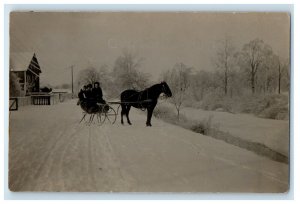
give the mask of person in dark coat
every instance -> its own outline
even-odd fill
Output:
[[[94,88],[92,90],[92,94],[95,99],[98,102],[96,103],[106,104],[106,102],[103,98],[103,95],[102,90],[100,86],[99,82],[95,82],[94,84]]]
[[[88,84],[87,87],[87,88],[85,92],[86,99],[90,101],[94,99],[92,91],[92,84]]]
[[[77,103],[77,105],[79,105],[84,102],[86,98],[85,93],[85,92],[87,88],[85,84],[80,90],[78,94],[78,99],[79,99]]]
[[[85,84],[79,92],[78,95],[79,101],[84,101],[86,99],[85,92],[87,88],[87,87]]]
[[[94,113],[98,111],[99,111],[99,106],[97,104],[96,98],[94,97],[92,89],[92,84],[89,84],[86,86],[87,88],[84,92],[85,99],[83,100],[85,101],[84,108],[86,111],[86,112],[90,113]]]

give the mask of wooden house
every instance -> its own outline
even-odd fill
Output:
[[[41,69],[35,53],[27,52],[19,52],[17,53],[11,53],[10,58],[10,71],[16,74],[19,80],[19,81],[21,88],[21,96],[30,95],[35,92],[39,92],[40,88],[40,77]]]

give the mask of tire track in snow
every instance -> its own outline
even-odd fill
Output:
[[[22,185],[16,186],[10,186],[10,189],[18,191],[18,189],[26,190],[29,189],[31,190],[36,182],[36,181],[40,176],[44,167],[47,163],[47,162],[51,155],[54,148],[58,145],[60,140],[62,140],[62,137],[59,137],[65,133],[66,131],[66,130],[57,135],[57,137],[49,141],[53,141],[55,143],[47,144],[51,146],[47,148],[44,148],[50,150],[48,151],[43,152],[45,153],[37,152],[37,153],[42,155],[39,157],[35,157],[30,159],[28,162],[30,162],[30,171],[31,169],[30,173],[28,168],[28,171],[26,173],[30,174],[28,176],[24,175],[25,178],[24,179],[21,184]],[[34,140],[33,142],[28,143],[30,144],[34,144]],[[23,174],[23,172],[20,172],[18,173]],[[36,163],[38,165],[33,165]]]
[[[100,129],[97,130],[100,132],[95,133],[95,128],[92,135],[94,136],[96,143],[92,143],[97,146],[100,151],[103,155],[103,157],[104,161],[103,161],[101,169],[105,172],[105,176],[107,176],[109,185],[106,187],[106,191],[114,191],[118,192],[123,191],[129,191],[131,188],[131,184],[132,180],[121,168],[121,166],[116,153],[113,148],[110,139],[112,125],[108,124],[104,124]],[[93,158],[96,155],[94,154],[90,156]]]
[[[61,164],[64,156],[64,151],[65,153],[68,149],[69,144],[70,146],[70,140],[77,134],[80,127],[78,126],[71,132],[67,132],[69,131],[67,127],[61,128],[65,131],[61,131],[59,135],[58,133],[57,139],[58,138],[51,146],[49,150],[46,154],[42,160],[42,164],[39,166],[34,175],[35,181],[34,180],[35,185],[34,189],[40,191],[47,190],[51,190],[52,185],[51,185],[53,181],[48,179],[48,182],[50,181],[50,183],[42,183],[44,182],[40,180],[46,175],[50,176],[51,172],[62,168],[57,167],[57,164]],[[41,190],[41,184],[45,185],[43,190],[43,186]],[[60,153],[61,153],[60,149],[64,150],[63,151],[61,155]],[[56,191],[59,189],[55,189]],[[49,165],[49,168],[45,168],[48,167]]]
[[[40,128],[36,123],[37,127],[31,127],[27,133],[21,136],[15,132],[10,131],[10,135],[9,162],[9,186],[10,190],[14,191],[18,191],[19,189],[28,190],[27,184],[30,180],[35,180],[34,174],[35,175],[36,170],[47,155],[41,153],[42,146],[46,151],[50,147],[44,146],[45,142],[55,142],[59,138],[60,134],[57,134],[56,137],[46,138],[44,137],[49,129],[53,129],[57,126],[56,122],[47,128]],[[32,156],[29,159],[28,156]]]
[[[58,149],[57,147],[56,155],[54,155],[54,156],[58,157],[54,159],[53,157],[52,162],[55,165],[50,165],[52,166],[51,171],[48,172],[48,175],[52,175],[56,174],[58,179],[61,181],[59,186],[54,187],[53,189],[61,189],[61,191],[67,191],[68,189],[66,185],[66,181],[64,176],[65,176],[64,162],[66,162],[68,154],[67,154],[70,149],[71,145],[74,145],[74,141],[78,140],[78,137],[81,135],[77,133],[84,131],[82,130],[85,130],[80,126],[75,126],[74,132],[70,134],[68,138],[62,143]],[[59,150],[59,149],[63,149],[60,151]],[[59,151],[60,153],[58,154]]]
[[[96,190],[93,191],[96,191],[97,187],[97,182],[95,182],[97,178],[94,172],[95,172],[95,171],[93,163],[93,159],[95,151],[94,150],[94,146],[92,140],[93,138],[91,128],[89,125],[88,145],[88,151],[87,149],[88,155],[88,170],[89,174],[88,175],[89,183],[91,184],[91,188]],[[93,170],[94,168],[94,171]]]

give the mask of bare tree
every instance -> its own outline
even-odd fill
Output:
[[[281,88],[281,64],[279,60],[278,67],[278,94],[280,94]]]
[[[199,101],[203,100],[206,94],[210,92],[214,91],[221,86],[218,80],[216,80],[216,72],[212,72],[203,70],[199,70],[201,71],[198,71],[194,74],[190,76],[190,88],[194,97],[197,101]]]
[[[98,69],[99,76],[99,80],[100,86],[107,87],[107,88],[111,86],[111,82],[113,81],[112,78],[112,73],[111,75],[108,69],[108,67],[105,63],[104,65],[100,65],[102,66]],[[111,88],[113,88],[112,86]]]
[[[284,60],[279,56],[274,54],[271,48],[266,49],[265,47],[264,52],[264,60],[261,67],[261,75],[260,80],[264,80],[260,83],[264,85],[264,91],[267,92],[275,92],[277,89],[277,93],[280,94],[281,92],[283,83],[287,83],[287,81],[285,77],[285,73],[287,69],[288,64],[286,60]]]
[[[282,82],[284,78],[284,74],[286,74],[286,82],[289,86],[289,77],[288,60],[284,60],[278,56],[277,55],[276,61],[275,61],[277,65],[277,72],[278,88],[278,94],[281,94],[282,84]]]
[[[148,80],[149,76],[145,74],[137,69],[141,66],[141,62],[144,60],[141,58],[139,58],[128,51],[124,51],[122,55],[116,59],[114,67],[113,72],[112,72],[115,79],[115,83],[119,86],[120,89],[128,88],[135,89],[142,89],[146,87]]]
[[[290,87],[290,61],[288,60],[287,59],[283,67],[282,72],[282,78],[284,82],[284,86],[283,88],[288,91],[289,91]]]
[[[264,52],[264,43],[263,41],[259,39],[255,39],[244,45],[242,50],[240,54],[240,62],[241,66],[245,67],[247,70],[250,76],[251,88],[253,94],[255,93],[256,89],[256,84],[257,72],[263,61],[264,55],[263,50]]]
[[[260,70],[258,70],[257,75],[257,79],[256,84],[259,86],[260,90],[264,92],[265,93],[269,93],[275,91],[277,85],[276,78],[276,70],[278,58],[279,57],[275,55],[272,50],[271,47],[267,46],[266,45],[263,51],[264,56],[262,61]]]
[[[226,37],[220,42],[221,44],[217,51],[216,56],[215,63],[217,68],[221,70],[222,70],[223,80],[223,86],[225,95],[227,95],[228,91],[228,87],[230,72],[233,66],[234,60],[234,48],[232,44],[231,39],[228,37]]]
[[[164,75],[164,80],[168,82],[172,91],[173,95],[171,100],[175,107],[177,112],[177,117],[179,121],[180,118],[180,110],[184,101],[187,100],[187,91],[190,86],[191,82],[191,78],[190,76],[192,68],[187,67],[185,64],[181,63],[177,63],[172,70],[167,71]]]
[[[114,80],[114,75],[109,70],[107,65],[102,65],[99,69],[98,71],[99,75],[99,81],[100,85],[102,88],[103,94],[105,97],[112,98],[114,99],[119,97],[119,92],[118,88],[115,84],[113,78]]]
[[[98,81],[100,80],[100,76],[98,71],[93,67],[91,66],[86,69],[80,71],[78,77],[78,83],[80,86],[88,84],[93,84],[93,83]]]

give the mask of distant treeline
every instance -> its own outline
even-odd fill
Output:
[[[174,62],[174,66],[167,71],[161,74],[161,79],[168,83],[174,95],[171,100],[179,114],[180,109],[182,105],[192,106],[198,104],[201,108],[212,109],[218,108],[205,107],[217,102],[222,103],[226,99],[231,98],[237,100],[245,96],[256,97],[260,95],[280,94],[289,91],[290,83],[290,68],[289,59],[284,59],[274,53],[271,46],[259,39],[255,39],[245,44],[238,50],[234,47],[231,39],[227,37],[219,41],[215,54],[211,58],[214,69],[207,71],[185,64],[185,62]],[[78,76],[77,81],[78,88],[85,84],[99,81],[107,97],[118,98],[120,92],[125,89],[136,89],[141,90],[156,82],[152,81],[149,74],[139,71],[143,64],[143,59],[127,51],[116,59],[113,68],[103,65],[98,68],[91,66],[81,71]]]

